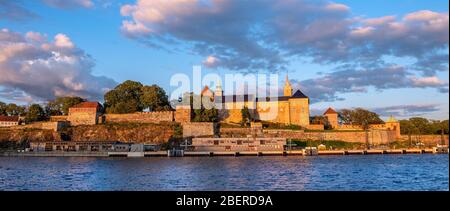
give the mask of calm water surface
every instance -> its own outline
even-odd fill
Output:
[[[211,157],[157,158],[68,158],[60,157],[50,158],[28,157],[0,157],[0,190],[445,190],[449,190],[449,158],[447,154],[435,155],[428,154],[424,155],[375,155],[296,157]]]

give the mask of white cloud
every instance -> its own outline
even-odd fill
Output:
[[[417,59],[415,70],[431,75],[438,71],[444,71],[445,68],[432,69],[421,65],[432,58],[439,58],[449,54],[441,51],[448,48],[448,13],[441,13],[430,11],[416,11],[396,18],[397,14],[389,16],[377,17],[364,19],[352,16],[348,6],[324,0],[314,1],[299,0],[279,1],[266,0],[250,1],[195,0],[138,0],[133,4],[122,5],[121,13],[125,18],[122,24],[122,30],[128,37],[152,46],[167,48],[178,48],[173,43],[181,43],[203,57],[213,56],[221,61],[214,66],[246,72],[266,70],[267,71],[279,71],[285,69],[291,59],[302,58],[312,58],[313,63],[326,64],[350,64],[382,62],[384,57],[404,57]],[[435,67],[443,67],[449,62],[441,60]]]
[[[383,16],[385,17],[374,18],[366,19],[362,21],[364,24],[371,25],[380,25],[395,21],[396,17],[394,16]]]
[[[347,6],[347,5],[336,3],[330,3],[325,6],[328,9],[337,11],[341,11],[346,12],[350,11],[350,7]]]
[[[70,38],[65,35],[66,34],[61,34],[58,34],[54,37],[55,41],[55,45],[56,47],[65,48],[74,48],[74,44],[71,42]]]
[[[7,90],[14,90],[6,93],[15,93],[14,96],[10,96],[11,99],[22,99],[47,100],[52,99],[57,96],[74,95],[94,100],[99,100],[103,98],[104,91],[114,87],[117,83],[113,80],[102,76],[96,76],[92,74],[92,69],[94,65],[93,59],[82,50],[76,47],[67,35],[63,34],[57,34],[52,42],[43,38],[46,36],[36,32],[29,32],[24,35],[4,29],[0,33],[0,87]],[[17,93],[23,93],[20,98]],[[6,95],[4,91],[2,98]]]
[[[441,80],[437,77],[436,76],[432,76],[430,77],[416,78],[414,77],[410,79],[412,80],[414,85],[419,87],[436,86],[441,86],[446,84],[445,82]]]
[[[214,67],[218,65],[219,59],[215,58],[217,57],[212,56],[208,56],[203,63],[205,66],[210,67]]]

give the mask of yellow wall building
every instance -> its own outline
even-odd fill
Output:
[[[241,111],[244,107],[248,108],[253,119],[258,120],[289,125],[297,125],[307,127],[309,124],[309,98],[299,90],[292,94],[292,87],[287,77],[286,78],[286,83],[283,90],[284,95],[277,97],[263,97],[257,98],[251,95],[238,95],[224,96],[221,85],[217,86],[215,91],[211,91],[207,86],[201,91],[202,99],[206,97],[211,99],[219,110],[219,117],[222,122],[233,123],[240,123],[242,120],[242,115]]]

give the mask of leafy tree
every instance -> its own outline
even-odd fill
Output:
[[[444,134],[449,134],[449,120],[444,120],[440,122],[441,129],[443,130]]]
[[[148,108],[150,112],[151,111],[158,111],[171,110],[171,109],[168,98],[165,91],[160,87],[156,85],[151,85],[153,86],[143,86],[142,89],[142,94],[140,98],[143,108]]]
[[[431,133],[430,121],[428,119],[420,117],[412,117],[414,118],[410,118],[409,120],[411,123],[416,129],[419,135],[430,133]]]
[[[73,106],[82,102],[85,102],[86,100],[80,97],[74,96],[68,96],[64,97],[58,97],[54,100],[53,101],[49,101],[46,106],[46,110],[47,114],[52,115],[68,115],[68,112],[69,108]]]
[[[5,103],[0,101],[0,115],[7,115],[7,104]]]
[[[340,111],[340,115],[343,122],[347,124],[360,125],[365,129],[368,129],[369,125],[372,124],[379,124],[384,123],[379,116],[379,115],[373,112],[366,110],[362,108],[357,108],[352,110],[350,109],[344,109]]]
[[[25,114],[26,112],[26,107],[24,106],[20,106],[13,103],[11,103],[6,106],[6,114],[10,116],[21,116]]]
[[[219,120],[218,115],[218,111],[216,108],[206,109],[202,106],[201,109],[194,109],[194,116],[192,121],[195,122],[216,122]]]
[[[131,113],[143,110],[143,106],[141,102],[142,90],[143,85],[141,83],[134,81],[128,80],[120,84],[113,89],[107,92],[104,97],[105,103],[105,108],[107,113]]]
[[[411,146],[412,146],[412,137],[411,139],[412,134],[416,134],[417,132],[417,128],[408,120],[401,120],[399,121],[400,125],[401,134],[407,134],[408,136],[408,140]]]
[[[348,124],[359,125],[365,130],[366,134],[366,148],[370,148],[369,144],[368,133],[368,129],[370,124],[379,124],[383,123],[378,114],[375,113],[364,109],[362,108],[357,108],[352,110],[348,109],[345,109],[341,110],[340,115],[343,122]]]
[[[250,125],[250,124],[252,120],[252,118],[249,110],[248,107],[244,106],[245,107],[241,109],[242,120],[241,121],[241,126],[246,126]]]
[[[325,116],[314,116],[312,117],[311,118],[311,123],[314,124],[320,124],[324,125],[324,129],[326,129],[327,130],[332,128],[329,122],[327,117]]]
[[[45,112],[43,108],[38,104],[33,104],[29,106],[28,111],[25,116],[25,121],[28,122],[40,121],[44,120],[46,116],[45,117]]]

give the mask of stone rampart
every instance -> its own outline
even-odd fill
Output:
[[[217,123],[207,122],[191,122],[187,123],[183,123],[182,125],[183,129],[183,137],[196,137],[209,136],[213,136],[218,134],[218,125]]]
[[[153,123],[166,122],[170,122],[174,121],[174,112],[172,111],[161,111],[159,112],[139,112],[127,114],[104,114],[103,117],[105,122],[108,123],[128,122],[143,123]]]

